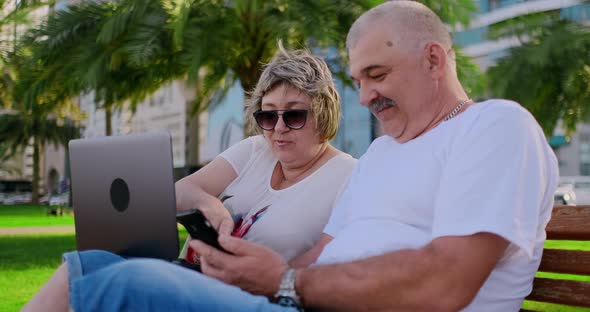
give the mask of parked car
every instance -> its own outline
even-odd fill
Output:
[[[31,202],[32,194],[28,192],[24,192],[26,193],[13,193],[5,194],[4,196],[3,203],[8,205],[12,204],[29,203]]]
[[[557,205],[576,205],[577,203],[577,199],[573,184],[563,183],[558,186],[558,187],[554,195],[554,204]]]
[[[576,201],[577,205],[590,205],[590,176],[564,176],[560,178],[560,185],[569,184],[573,186],[573,189],[576,195]]]

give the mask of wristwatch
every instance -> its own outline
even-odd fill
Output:
[[[283,274],[279,288],[275,295],[276,303],[282,306],[295,307],[299,309],[299,311],[303,311],[300,298],[297,294],[295,289],[295,285],[296,269],[290,268]]]

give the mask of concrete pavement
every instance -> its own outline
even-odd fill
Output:
[[[45,226],[27,227],[5,228],[0,228],[0,235],[12,235],[35,234],[58,233],[74,233],[76,228],[72,225],[70,226]]]

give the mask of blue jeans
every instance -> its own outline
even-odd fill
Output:
[[[271,303],[265,296],[256,296],[244,291],[237,287],[229,285],[199,273],[168,262],[154,259],[125,259],[117,255],[103,251],[86,251],[84,252],[72,252],[64,254],[64,260],[67,264],[69,277],[70,305],[74,311],[233,311],[268,311],[297,312],[295,308],[284,307]]]

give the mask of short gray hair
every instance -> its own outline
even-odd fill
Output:
[[[384,2],[368,11],[356,20],[351,27],[347,36],[346,45],[347,50],[353,48],[364,33],[371,31],[380,31],[372,26],[378,23],[382,23],[382,27],[395,28],[394,32],[396,44],[400,47],[408,47],[409,52],[413,48],[421,48],[420,45],[430,41],[436,41],[448,50],[452,47],[452,39],[449,32],[439,17],[429,8],[423,4],[415,1],[402,0]]]
[[[255,88],[250,94],[246,104],[246,120],[248,128],[251,132],[259,134],[263,132],[256,124],[253,113],[261,109],[262,99],[266,93],[283,84],[289,85],[308,95],[311,99],[311,110],[317,130],[322,140],[331,140],[336,136],[341,116],[340,98],[335,86],[330,69],[322,58],[311,54],[308,50],[301,50],[287,51],[279,44],[279,50],[268,64],[266,64]]]

